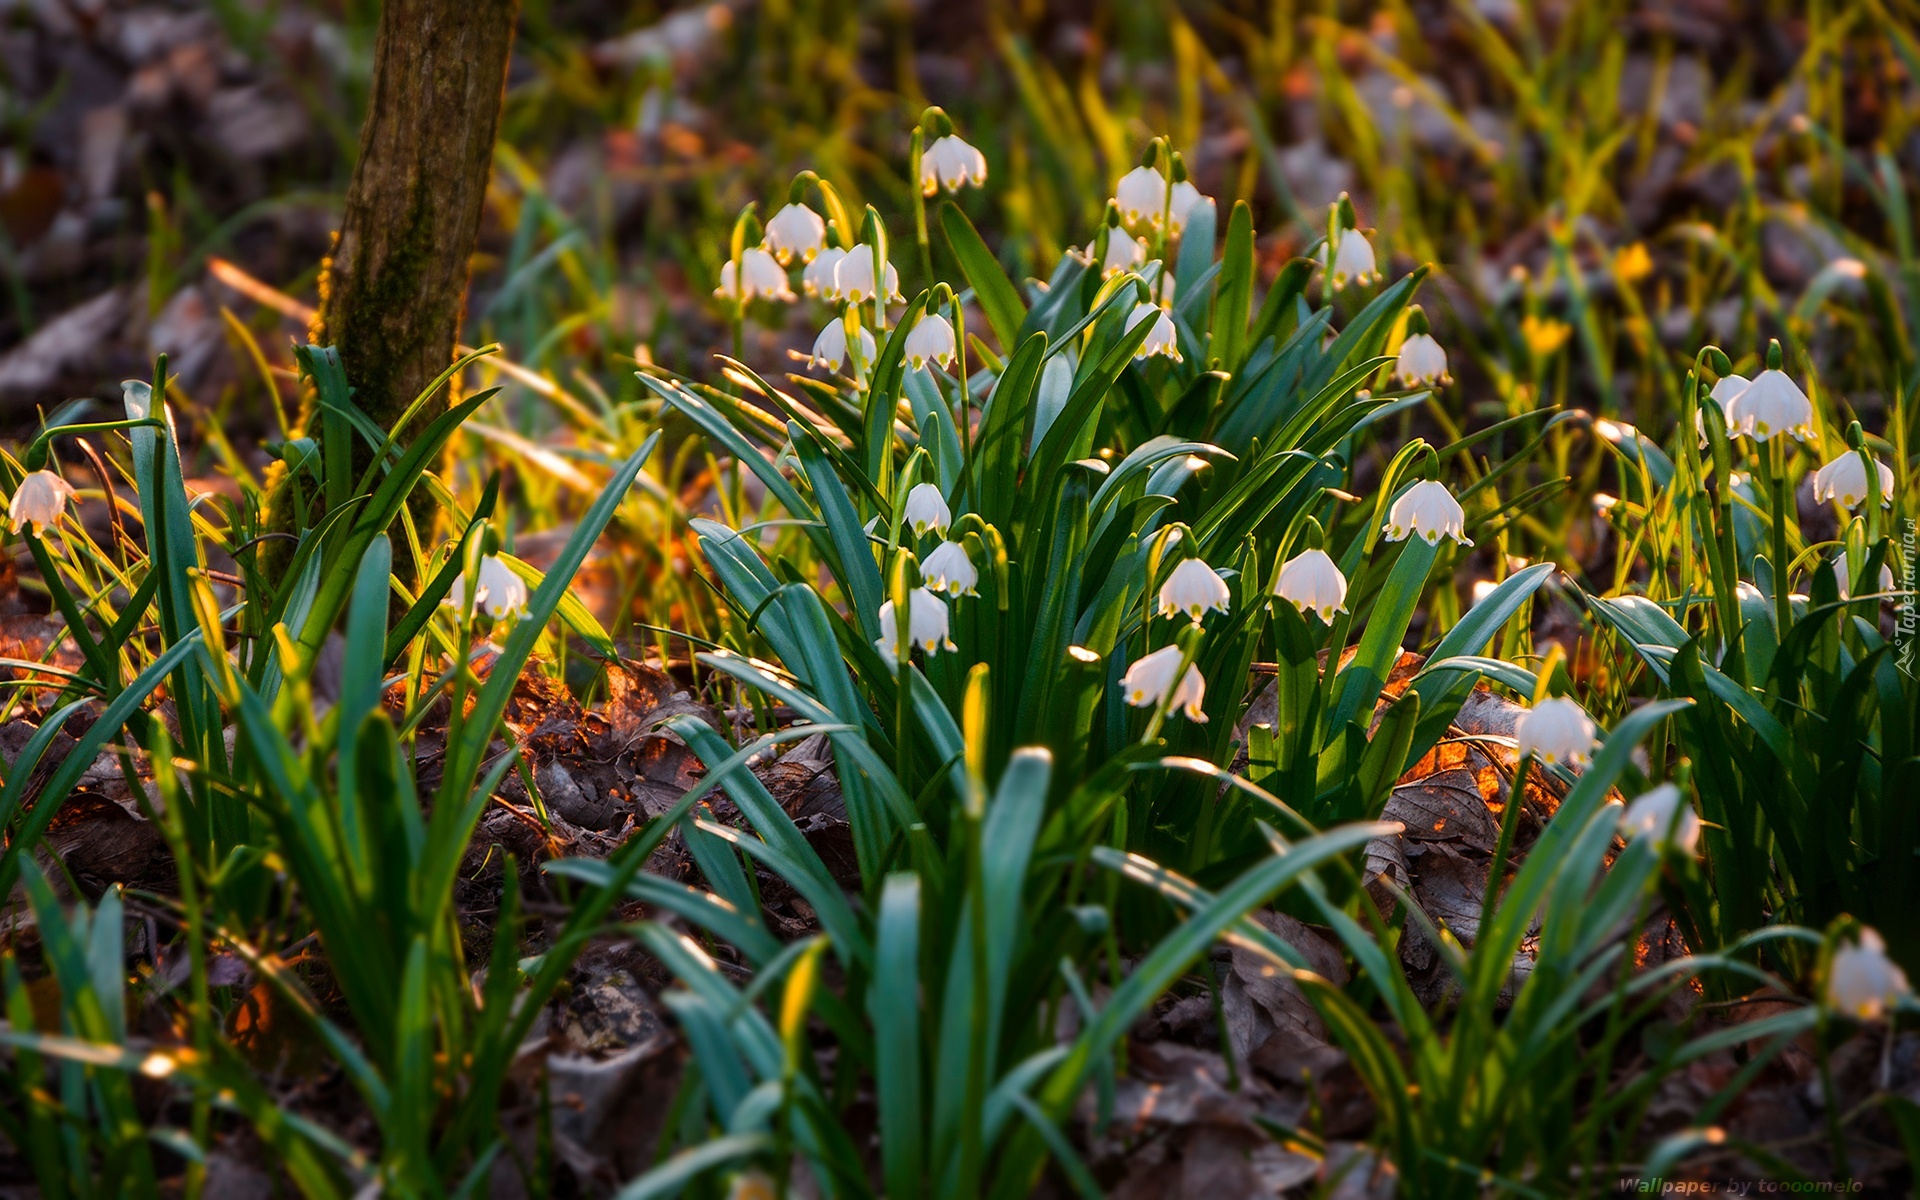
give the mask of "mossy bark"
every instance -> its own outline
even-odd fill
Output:
[[[519,0],[385,0],[377,35],[371,93],[340,229],[325,272],[314,341],[337,347],[358,408],[389,432],[412,401],[451,362],[463,315],[471,254],[482,216]],[[416,433],[447,407],[446,388],[401,433]],[[274,528],[295,527],[282,489],[275,489]],[[371,460],[371,449],[356,438],[352,459],[356,479]],[[304,433],[317,439],[322,436],[308,397],[300,419]]]

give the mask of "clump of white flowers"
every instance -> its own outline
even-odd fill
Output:
[[[64,511],[67,504],[78,492],[55,472],[38,470],[27,474],[13,494],[9,506],[9,531],[18,534],[24,526],[30,526],[34,536],[44,536],[46,529],[55,524]]]
[[[472,587],[471,602],[475,611],[483,611],[496,621],[526,612],[529,595],[525,581],[496,555],[486,555],[481,558]],[[443,603],[458,608],[468,603],[465,571],[456,576]]]
[[[1226,583],[1208,564],[1197,558],[1186,558],[1174,567],[1158,593],[1159,614],[1166,617],[1185,613],[1194,624],[1199,624],[1207,611],[1228,612],[1231,593]]]
[[[1555,697],[1541,701],[1518,718],[1514,734],[1518,750],[1550,765],[1566,764],[1583,765],[1589,761],[1596,740],[1596,726],[1577,702],[1567,698]]]
[[[1203,711],[1205,682],[1196,665],[1189,665],[1183,674],[1179,670],[1184,657],[1180,646],[1171,644],[1133,661],[1120,682],[1124,698],[1130,706],[1153,708],[1165,702],[1169,709],[1182,711],[1189,721],[1204,723],[1209,719]]]
[[[1344,602],[1347,590],[1347,581],[1332,558],[1321,549],[1309,549],[1285,562],[1277,576],[1274,589],[1276,595],[1290,602],[1301,612],[1314,612],[1323,622],[1331,623],[1334,613],[1348,611]]]
[[[1459,545],[1470,546],[1474,544],[1464,533],[1465,514],[1461,506],[1444,485],[1434,480],[1424,480],[1413,485],[1392,504],[1384,530],[1388,541],[1401,541],[1410,536],[1420,536],[1432,546],[1443,536],[1452,537]]]
[[[1869,1022],[1882,1020],[1887,1012],[1912,995],[1912,989],[1902,969],[1887,955],[1884,940],[1872,928],[1862,926],[1857,941],[1837,947],[1830,962],[1825,996],[1829,1007],[1855,1020]]]

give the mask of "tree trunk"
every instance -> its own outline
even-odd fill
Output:
[[[469,261],[480,221],[497,131],[518,0],[385,0],[376,42],[372,90],[341,229],[324,283],[318,341],[338,348],[359,409],[387,431],[420,391],[450,364],[463,313]],[[445,393],[413,426],[415,432],[445,408]],[[371,452],[357,443],[356,469],[363,467]]]

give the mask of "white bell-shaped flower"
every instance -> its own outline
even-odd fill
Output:
[[[1474,543],[1464,535],[1464,511],[1446,487],[1437,481],[1424,480],[1411,487],[1392,504],[1384,530],[1389,541],[1401,541],[1412,535],[1420,536],[1433,546],[1443,535],[1453,538],[1459,545],[1470,546]]]
[[[951,523],[951,513],[938,486],[931,483],[919,483],[909,491],[904,508],[904,517],[917,537],[924,536],[930,531],[943,535]]]
[[[1843,600],[1851,599],[1852,576],[1846,553],[1843,550],[1836,554],[1833,564],[1833,569],[1839,598]],[[1895,582],[1890,566],[1883,563],[1879,578],[1879,591],[1885,592],[1894,590]]]
[[[1411,387],[1434,383],[1443,385],[1451,381],[1445,349],[1430,333],[1414,333],[1403,340],[1396,360],[1395,373],[1404,386]]]
[[[1789,434],[1804,442],[1813,436],[1813,412],[1810,400],[1783,370],[1768,368],[1728,401],[1727,412],[1730,429],[1745,436],[1762,441]]]
[[[1623,836],[1633,839],[1651,839],[1657,847],[1670,847],[1690,855],[1697,845],[1701,830],[1700,819],[1691,806],[1686,803],[1675,785],[1666,782],[1638,797],[1627,806],[1621,817],[1620,825]]]
[[[1321,549],[1309,549],[1284,562],[1276,579],[1274,590],[1277,596],[1292,603],[1301,612],[1314,612],[1323,622],[1331,623],[1334,613],[1348,611],[1344,603],[1348,583],[1332,558]]]
[[[1887,955],[1884,941],[1872,927],[1861,927],[1858,942],[1837,946],[1830,963],[1826,993],[1828,1006],[1855,1020],[1866,1022],[1882,1020],[1888,1010],[1912,995],[1912,989],[1902,969]]]
[[[1123,175],[1116,184],[1113,198],[1124,223],[1133,228],[1158,228],[1166,215],[1169,199],[1169,187],[1167,179],[1157,168],[1143,165],[1135,168]]]
[[[909,592],[910,609],[907,636],[908,644],[931,656],[942,649],[957,650],[949,635],[949,616],[947,604],[925,587],[918,587]],[[890,666],[897,666],[896,651],[899,635],[893,601],[882,602],[878,612],[881,635],[875,646]]]
[[[1146,261],[1147,247],[1143,240],[1130,236],[1119,228],[1109,229],[1107,247],[1101,262],[1101,278],[1110,278],[1127,271],[1136,269]],[[1086,254],[1087,261],[1091,262],[1098,248],[1097,242],[1089,244]]]
[[[921,155],[920,185],[924,195],[933,196],[941,187],[952,193],[964,185],[981,186],[987,179],[987,165],[983,153],[956,135],[948,134],[925,147]]]
[[[1175,236],[1182,234],[1187,224],[1203,205],[1212,203],[1207,197],[1200,193],[1193,183],[1187,180],[1182,180],[1172,185],[1169,196],[1168,216],[1169,232]]]
[[[1199,624],[1207,611],[1228,612],[1231,592],[1224,580],[1205,562],[1196,558],[1187,558],[1176,565],[1162,586],[1158,594],[1159,614],[1163,616],[1186,614],[1194,624]]]
[[[1182,361],[1178,346],[1177,329],[1170,315],[1158,305],[1140,302],[1129,315],[1125,326],[1128,331],[1147,319],[1154,320],[1154,325],[1135,353],[1136,361],[1157,355],[1163,355],[1175,361]]]
[[[720,285],[715,291],[716,297],[738,301],[749,301],[757,297],[790,302],[797,298],[790,285],[786,271],[770,252],[758,247],[752,247],[743,251],[737,267],[731,260],[722,266]]]
[[[797,257],[804,263],[812,263],[825,244],[826,228],[823,218],[803,203],[788,203],[766,223],[763,245],[783,266]]]
[[[1338,291],[1349,285],[1364,286],[1379,277],[1374,250],[1367,238],[1355,228],[1341,231],[1329,270],[1329,281],[1334,290]],[[1325,263],[1325,247],[1320,254]]]
[[[1729,415],[1729,406],[1732,398],[1751,385],[1749,378],[1736,374],[1728,374],[1717,381],[1709,393],[1708,399],[1719,408],[1730,434],[1738,433],[1733,427]],[[1696,409],[1694,420],[1699,449],[1706,449],[1709,443],[1702,405]]]
[[[921,574],[926,588],[935,592],[945,591],[955,597],[977,595],[978,572],[962,544],[954,541],[944,541],[921,563]]]
[[[1816,502],[1836,501],[1849,509],[1855,509],[1867,500],[1869,489],[1866,468],[1859,453],[1848,450],[1819,469],[1814,476],[1813,492]],[[1879,478],[1879,492],[1883,506],[1891,506],[1895,478],[1890,469],[1876,459],[1874,463]]]
[[[845,322],[836,317],[828,323],[817,337],[808,360],[808,365],[831,371],[840,371],[847,358],[848,344]],[[878,350],[873,334],[862,325],[857,336],[861,361],[870,365],[874,360]]]
[[[846,251],[837,247],[828,246],[821,249],[802,273],[802,286],[807,295],[819,297],[830,302],[837,301],[840,295],[835,276],[838,264],[846,257]]]
[[[481,559],[473,589],[472,603],[475,611],[483,611],[494,620],[525,613],[529,595],[525,581],[495,555],[486,555]],[[455,577],[443,603],[458,608],[467,603],[467,583],[462,572]]]
[[[1191,722],[1205,723],[1208,719],[1203,710],[1205,682],[1196,666],[1189,665],[1184,674],[1178,674],[1183,655],[1179,645],[1169,645],[1133,661],[1124,675],[1121,684],[1124,700],[1133,707],[1155,708],[1165,700],[1170,710],[1180,709]]]
[[[56,473],[43,469],[27,474],[11,499],[9,507],[9,530],[17,534],[27,524],[35,536],[43,536],[47,528],[57,522],[69,500],[77,494],[75,489]]]
[[[951,368],[956,360],[957,348],[954,327],[939,313],[927,313],[922,316],[908,333],[905,342],[905,358],[913,369],[923,369],[935,362],[943,368]]]
[[[871,245],[862,244],[847,253],[835,266],[835,286],[839,297],[856,304],[864,303],[875,298],[874,249]],[[892,263],[884,263],[885,300],[896,303],[904,299],[899,290],[898,274]]]
[[[1514,735],[1519,751],[1549,765],[1562,764],[1583,765],[1589,760],[1595,744],[1596,730],[1594,723],[1575,701],[1561,696],[1542,701],[1521,715],[1516,722]]]

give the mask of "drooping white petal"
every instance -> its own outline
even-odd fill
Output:
[[[856,247],[839,260],[835,268],[835,287],[839,296],[852,303],[864,303],[875,298],[874,250],[872,246],[863,244]],[[905,298],[899,292],[897,271],[889,261],[884,266],[884,278],[887,302],[896,302]]]
[[[1142,322],[1150,319],[1154,320],[1154,325],[1135,353],[1136,361],[1160,354],[1180,362],[1182,357],[1179,351],[1177,329],[1170,315],[1158,305],[1140,302],[1128,316],[1126,328],[1130,330]]]
[[[1170,197],[1168,179],[1156,168],[1143,165],[1132,169],[1120,178],[1115,187],[1114,200],[1123,222],[1131,228],[1159,228],[1165,218]]]
[[[1139,267],[1146,261],[1147,247],[1144,241],[1127,234],[1122,230],[1116,228],[1109,231],[1107,247],[1101,263],[1102,278],[1108,278]],[[1097,248],[1097,242],[1088,244],[1087,257],[1090,262]]]
[[[931,362],[950,369],[956,360],[957,350],[955,331],[946,318],[937,313],[927,313],[922,316],[908,333],[905,344],[905,357],[913,369],[923,369]]]
[[[1160,616],[1186,614],[1194,624],[1200,623],[1206,611],[1228,612],[1231,592],[1224,580],[1205,562],[1196,558],[1188,558],[1177,564],[1160,589],[1158,596]]]
[[[1549,765],[1564,763],[1579,765],[1588,761],[1595,743],[1596,730],[1593,722],[1575,701],[1561,696],[1542,701],[1520,716],[1516,723],[1514,736],[1519,750]]]
[[[76,490],[55,472],[39,470],[27,474],[11,499],[9,507],[10,532],[19,533],[24,525],[30,525],[34,536],[43,536],[47,528],[57,522]]]
[[[498,620],[525,612],[529,595],[525,581],[495,555],[488,555],[481,558],[473,590],[472,603],[476,612],[483,611],[491,618]],[[457,608],[466,603],[467,582],[463,572],[456,575],[443,603]]]
[[[1902,969],[1887,955],[1884,941],[1871,927],[1862,927],[1858,941],[1837,947],[1830,962],[1826,993],[1828,1006],[1858,1021],[1879,1021],[1913,991]]]
[[[944,541],[921,563],[921,574],[927,589],[936,592],[945,591],[955,597],[977,595],[978,571],[960,542]]]
[[[844,320],[836,317],[824,327],[815,342],[807,365],[831,371],[840,371],[847,357],[848,346]],[[873,334],[862,325],[857,336],[861,360],[870,366],[875,358],[877,347]]]
[[[1814,497],[1816,501],[1836,501],[1849,509],[1855,509],[1867,500],[1869,488],[1865,465],[1859,453],[1848,450],[1819,469],[1814,478]],[[1877,470],[1882,506],[1891,506],[1895,478],[1890,469],[1876,459],[1873,463]]]
[[[1658,847],[1670,846],[1688,855],[1693,852],[1700,836],[1701,824],[1697,813],[1686,803],[1675,785],[1666,782],[1637,798],[1627,806],[1621,818],[1621,829],[1624,836],[1636,839],[1652,839]]]
[[[930,531],[943,535],[951,523],[951,513],[938,486],[931,483],[920,483],[910,490],[904,506],[904,517],[917,537],[924,536]]]
[[[1770,368],[1764,371],[1728,401],[1727,412],[1730,428],[1742,435],[1764,441],[1788,434],[1804,442],[1813,436],[1813,412],[1810,400],[1784,371]]]
[[[1469,546],[1474,543],[1464,535],[1464,511],[1444,485],[1435,480],[1425,480],[1414,485],[1392,504],[1384,530],[1389,541],[1400,541],[1411,535],[1421,536],[1430,544],[1436,544],[1442,536],[1452,537],[1459,545]]]
[[[1172,185],[1170,191],[1168,216],[1170,233],[1177,236],[1184,232],[1185,227],[1203,205],[1211,204],[1211,200],[1202,194],[1191,181],[1183,180]]]
[[[1434,383],[1444,384],[1451,381],[1446,352],[1436,339],[1426,332],[1409,335],[1402,343],[1396,361],[1395,374],[1404,386],[1411,387]]]
[[[1349,285],[1364,286],[1378,277],[1374,250],[1367,238],[1356,229],[1341,231],[1329,271],[1329,280],[1334,290],[1338,291]]]
[[[987,165],[984,156],[979,150],[955,135],[950,134],[936,140],[922,151],[920,183],[924,195],[931,196],[942,187],[951,193],[966,185],[979,186],[984,185],[987,175]]]
[[[941,649],[953,650],[958,648],[949,638],[949,615],[946,603],[923,586],[909,592],[909,614],[907,638],[910,647],[917,648],[929,655],[937,654]],[[890,665],[897,665],[896,653],[899,637],[896,615],[892,600],[882,602],[878,613],[881,635],[875,646]]]
[[[1205,682],[1196,667],[1191,666],[1183,673],[1178,673],[1183,656],[1179,645],[1169,645],[1136,660],[1130,665],[1121,682],[1123,698],[1130,706],[1152,708],[1166,701],[1171,709],[1181,709],[1189,720],[1204,724],[1208,720],[1201,707],[1204,701]]]
[[[1843,550],[1836,554],[1833,564],[1833,569],[1839,598],[1843,600],[1851,599],[1852,575],[1846,552]],[[1889,565],[1883,563],[1880,573],[1878,590],[1883,592],[1892,591],[1895,586],[1895,581]]]
[[[802,275],[802,285],[806,294],[830,301],[838,301],[840,294],[835,277],[837,266],[847,253],[842,248],[828,246],[822,249],[807,266]]]
[[[797,257],[804,263],[811,263],[825,244],[826,226],[822,217],[804,204],[788,203],[768,221],[765,229],[764,246],[783,266]]]
[[[1285,562],[1276,579],[1274,591],[1279,597],[1290,602],[1301,612],[1314,612],[1323,622],[1331,623],[1334,613],[1348,611],[1344,603],[1348,583],[1332,558],[1320,549],[1309,549]]]

